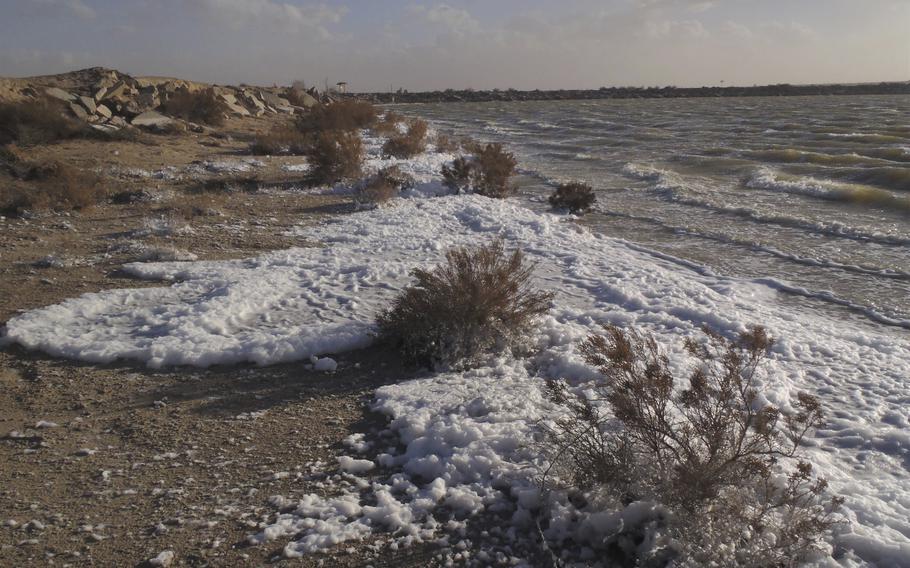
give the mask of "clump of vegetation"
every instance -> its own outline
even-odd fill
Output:
[[[591,186],[581,182],[569,182],[558,186],[548,200],[552,207],[556,209],[564,209],[576,214],[583,214],[589,211],[596,200],[596,196]]]
[[[329,130],[318,133],[313,144],[308,153],[308,157],[312,167],[310,171],[310,183],[317,184],[330,184],[347,179],[357,178],[361,175],[363,156],[363,148],[361,139],[358,133],[349,131],[337,130]]]
[[[212,88],[193,92],[186,90],[180,90],[176,92],[162,105],[165,113],[192,122],[216,126],[223,124],[229,110],[225,102],[220,99]]]
[[[774,342],[762,327],[754,327],[731,341],[706,328],[707,342],[686,339],[685,348],[695,361],[684,389],[678,390],[672,367],[652,336],[607,326],[605,335],[591,335],[580,347],[585,360],[606,377],[594,396],[574,396],[563,382],[548,381],[546,395],[565,412],[548,431],[553,466],[560,471],[560,478],[586,494],[591,507],[617,508],[636,502],[656,502],[663,513],[626,526],[603,543],[616,565],[664,564],[777,566],[790,565],[821,547],[836,522],[836,511],[843,500],[826,496],[826,481],[813,478],[812,466],[798,455],[800,444],[808,432],[822,423],[823,413],[818,399],[801,392],[794,402],[794,411],[786,413],[764,401],[756,377]],[[633,543],[661,540],[667,545],[644,551]],[[786,475],[780,475],[782,462],[796,464]]]
[[[301,132],[350,131],[369,128],[377,122],[377,112],[375,107],[366,101],[352,100],[342,100],[331,104],[314,106],[309,112],[301,116],[297,122],[297,127]]]
[[[410,158],[425,151],[426,147],[426,138],[428,127],[427,123],[423,120],[419,119],[411,119],[408,123],[407,131],[404,133],[397,133],[390,136],[383,145],[382,151],[385,156],[390,156],[401,159]]]
[[[375,205],[382,205],[386,203],[399,195],[401,191],[414,185],[414,179],[409,175],[401,171],[399,167],[394,165],[382,169],[374,176],[369,179],[361,189],[358,194],[357,200],[362,203],[367,203]]]
[[[445,164],[442,169],[442,175],[447,186],[458,192],[469,190],[480,195],[493,198],[504,198],[515,194],[517,188],[510,180],[517,164],[513,154],[505,150],[501,144],[496,143],[476,146],[473,158],[462,156],[453,161],[451,165]]]
[[[254,155],[306,155],[309,151],[312,144],[312,137],[304,134],[296,129],[285,125],[278,126],[267,132],[257,135],[250,147],[250,152]]]
[[[0,145],[14,143],[24,146],[49,143],[77,137],[84,133],[85,125],[67,116],[64,105],[58,101],[49,99],[32,100],[16,102],[0,103]]]
[[[433,143],[437,153],[449,153],[457,151],[459,145],[447,135],[438,131]]]
[[[5,215],[16,216],[28,211],[48,209],[62,210],[83,209],[95,204],[106,196],[107,191],[101,177],[95,173],[57,162],[36,164],[20,160],[12,151],[4,150],[0,156],[0,161],[12,179],[8,181],[0,181],[0,209]]]
[[[409,361],[438,368],[468,368],[486,354],[524,347],[538,317],[548,311],[553,294],[536,290],[531,283],[534,265],[527,262],[519,250],[507,254],[502,242],[498,240],[488,245],[471,248],[457,248],[447,252],[445,263],[431,270],[415,269],[412,273],[418,283],[405,289],[395,300],[391,308],[380,315],[377,320],[379,337],[398,348]]]
[[[399,133],[398,125],[405,121],[405,117],[402,115],[393,111],[386,111],[380,120],[379,120],[372,126],[372,130],[377,134],[384,136],[398,135]]]

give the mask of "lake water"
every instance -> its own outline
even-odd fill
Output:
[[[752,279],[764,279],[780,291],[781,301],[798,303],[800,310],[823,310],[860,325],[889,326],[902,335],[910,324],[910,96],[836,97],[813,97],[613,100],[565,102],[511,102],[405,105],[395,110],[427,118],[442,131],[503,143],[520,158],[522,192],[532,206],[544,206],[544,198],[559,181],[584,180],[598,191],[598,209],[582,222],[606,233],[692,263],[697,270]]]

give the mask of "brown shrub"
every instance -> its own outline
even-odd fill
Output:
[[[399,167],[394,165],[382,169],[374,176],[369,179],[358,193],[357,202],[366,203],[377,205],[381,205],[398,196],[403,189],[414,186],[414,179],[406,173],[401,172]]]
[[[0,103],[0,145],[15,143],[23,146],[48,143],[76,137],[85,132],[85,125],[65,115],[65,106],[60,102],[52,99],[39,99],[9,103]]]
[[[501,144],[496,143],[475,147],[476,153],[473,159],[463,156],[457,158],[451,165],[445,164],[442,169],[442,175],[447,186],[459,192],[469,190],[480,195],[493,198],[504,198],[515,194],[517,187],[509,182],[517,164],[513,154],[504,150]]]
[[[376,134],[384,136],[390,136],[399,134],[398,125],[406,120],[404,116],[393,111],[386,111],[381,119],[376,122],[372,127],[372,129]]]
[[[435,148],[437,153],[449,153],[457,151],[459,145],[446,134],[439,132],[435,135],[434,143]]]
[[[384,155],[402,159],[409,158],[421,153],[426,149],[426,137],[428,126],[426,122],[420,119],[413,119],[408,122],[408,127],[405,133],[398,133],[389,137],[383,145],[382,150]]]
[[[12,172],[16,179],[7,183],[0,183],[0,211],[10,215],[17,215],[27,210],[57,209],[58,210],[81,209],[91,206],[105,197],[106,191],[102,178],[95,173],[56,162],[41,164],[28,164],[21,161],[12,166]]]
[[[416,284],[405,289],[394,301],[392,307],[377,318],[379,337],[398,348],[408,360],[434,367],[466,368],[476,363],[479,358],[492,352],[524,347],[537,317],[548,311],[552,295],[532,288],[531,281],[534,265],[527,263],[519,250],[507,255],[500,240],[491,244],[472,248],[457,248],[446,252],[446,262],[431,270],[415,269],[412,274],[417,280]]]
[[[785,414],[760,398],[756,377],[774,342],[762,327],[754,327],[731,342],[706,328],[706,345],[687,338],[685,347],[696,362],[688,376],[687,387],[679,392],[671,365],[652,336],[607,326],[605,335],[592,335],[580,346],[584,359],[606,377],[593,398],[571,395],[563,382],[547,381],[546,397],[566,411],[547,431],[553,464],[574,487],[604,495],[624,505],[639,501],[656,501],[671,511],[661,527],[624,527],[625,535],[613,535],[613,544],[648,536],[634,531],[661,530],[679,543],[680,565],[711,563],[719,565],[783,566],[819,547],[835,523],[835,512],[843,500],[825,497],[826,481],[812,478],[812,466],[798,457],[799,445],[808,432],[822,423],[822,408],[814,396],[800,392],[791,413]],[[795,467],[779,482],[779,460],[796,461]],[[621,565],[642,560],[632,548],[615,551],[626,555]],[[599,407],[605,401],[609,413]]]
[[[225,102],[220,99],[212,88],[194,92],[186,90],[180,90],[174,93],[162,106],[164,112],[172,116],[193,122],[215,126],[223,124],[228,108]]]
[[[316,137],[313,145],[308,154],[309,161],[312,166],[309,178],[310,183],[317,184],[331,184],[346,179],[354,178],[360,176],[363,157],[362,141],[358,133],[338,130],[321,131]]]
[[[357,130],[373,126],[377,119],[377,111],[373,105],[365,101],[347,99],[329,104],[316,106],[297,120],[297,127],[301,132],[344,131]]]
[[[596,200],[596,196],[591,186],[581,182],[570,182],[568,183],[559,185],[548,200],[552,207],[558,209],[564,209],[576,214],[583,214],[590,210]]]
[[[250,152],[254,155],[304,155],[308,153],[313,141],[312,136],[303,133],[296,129],[286,126],[278,126],[268,132],[257,135],[250,147]]]

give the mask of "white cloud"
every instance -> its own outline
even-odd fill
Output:
[[[88,20],[96,18],[96,13],[94,9],[87,5],[81,0],[29,0],[29,3],[33,6],[41,8],[46,8],[54,10],[65,10],[79,18]]]
[[[190,0],[212,17],[228,22],[236,30],[251,24],[263,23],[297,31],[317,31],[321,34],[328,35],[325,25],[339,23],[348,11],[346,7],[331,7],[324,4],[304,6],[270,0]]]
[[[702,38],[707,37],[709,33],[699,20],[684,20],[678,21],[666,20],[664,21],[649,21],[645,23],[645,31],[647,36],[653,38],[662,38],[666,37],[677,38]]]
[[[466,10],[452,7],[446,4],[441,4],[429,7],[421,5],[413,6],[412,11],[420,16],[428,23],[444,27],[447,31],[458,34],[463,34],[476,32],[480,30],[481,26],[479,22]]]

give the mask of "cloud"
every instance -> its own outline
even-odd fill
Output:
[[[81,0],[28,0],[28,4],[37,9],[47,11],[58,14],[61,9],[81,19],[88,20],[96,18],[96,13],[94,9],[87,5]]]
[[[329,35],[325,26],[339,23],[348,12],[346,6],[332,7],[323,4],[302,6],[284,2],[276,2],[272,0],[189,0],[208,16],[226,23],[234,29],[241,29],[249,25],[261,24],[280,27],[294,31],[315,31],[323,35]]]
[[[666,20],[664,21],[649,21],[645,23],[645,32],[648,37],[655,38],[662,38],[666,37],[677,38],[704,38],[710,35],[700,21],[696,20],[684,20],[678,21]]]
[[[466,10],[453,7],[447,4],[441,4],[429,7],[421,5],[412,6],[412,11],[421,17],[429,24],[441,26],[450,32],[457,34],[462,34],[473,33],[479,31],[481,27],[480,23]]]

